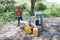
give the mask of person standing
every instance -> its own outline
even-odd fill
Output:
[[[24,20],[22,18],[22,11],[19,7],[17,11],[16,12],[16,13],[18,17],[18,26],[20,26],[20,20]]]

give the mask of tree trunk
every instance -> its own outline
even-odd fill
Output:
[[[31,0],[31,15],[34,15],[34,11],[35,1],[37,0]]]

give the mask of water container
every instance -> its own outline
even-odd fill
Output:
[[[38,36],[38,28],[36,27],[34,28],[33,29],[33,36],[36,37]]]
[[[37,20],[39,19],[35,20],[35,24],[38,25],[39,25],[39,20]]]
[[[32,31],[31,30],[32,28],[28,25],[26,25],[25,30],[25,31],[27,35],[31,34]]]

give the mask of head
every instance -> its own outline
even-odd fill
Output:
[[[21,10],[20,6],[19,8],[18,6],[18,10]]]

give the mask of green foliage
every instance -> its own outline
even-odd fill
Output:
[[[51,13],[52,16],[55,16],[60,17],[60,10],[56,9],[58,10],[53,10]]]
[[[60,9],[53,10],[49,9],[50,10],[45,10],[44,12],[44,16],[47,17],[60,17]]]
[[[51,15],[51,10],[45,10],[44,12],[43,10],[44,16],[45,17],[51,17],[50,13]]]
[[[26,20],[27,19],[27,15],[26,14],[30,13],[27,11],[23,11],[23,15],[21,16],[23,16],[23,20]]]
[[[23,11],[29,11],[30,9],[30,5],[26,3],[22,4],[19,6]]]
[[[25,3],[21,5],[20,6],[20,7],[22,10],[26,9],[26,3]]]
[[[60,17],[60,5],[55,3],[47,3],[46,6],[47,6],[47,10],[44,11],[44,16],[47,17]]]
[[[4,23],[12,21],[17,19],[17,17],[15,13],[16,12],[5,12],[7,13],[3,13],[1,18],[1,14],[0,16],[1,20],[0,18],[0,24],[4,24]]]
[[[14,4],[15,6],[15,1],[13,0],[4,0],[0,1],[0,6],[1,4],[0,9],[4,9],[1,11],[5,12],[9,11],[10,12],[13,10],[15,10],[14,7],[15,9]]]
[[[37,3],[36,4],[35,10],[38,11],[42,11],[46,10],[46,6],[42,3],[39,2]]]
[[[14,20],[16,20],[16,13],[15,12],[16,8],[15,3],[17,3],[13,0],[0,0],[0,6],[1,4],[0,9],[0,16],[1,20],[0,18],[0,24],[4,24],[4,23]]]

